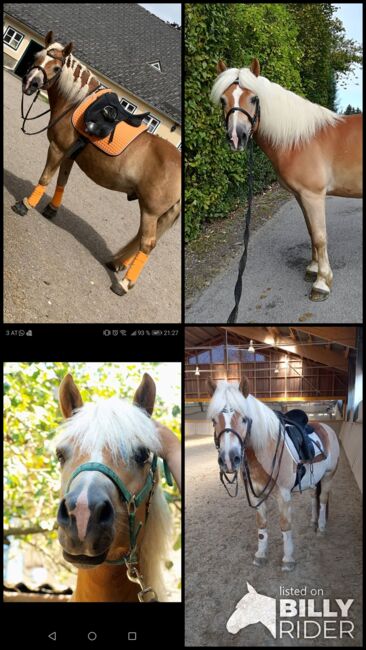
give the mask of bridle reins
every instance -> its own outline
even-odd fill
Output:
[[[151,499],[153,495],[157,481],[156,476],[158,456],[153,454],[150,468],[143,487],[136,493],[132,494],[127,488],[123,482],[113,470],[105,464],[97,462],[88,462],[81,465],[72,473],[67,486],[65,494],[69,492],[70,486],[72,482],[81,472],[90,471],[97,471],[108,477],[116,486],[127,508],[129,532],[129,551],[117,560],[105,560],[106,563],[113,565],[125,565],[127,569],[127,577],[131,581],[139,584],[141,591],[137,593],[139,602],[157,602],[158,598],[153,588],[145,585],[143,577],[138,568],[139,559],[138,558],[137,539],[143,525],[146,525]],[[138,508],[145,500],[145,517],[144,524],[141,522],[136,523],[136,512]],[[164,469],[165,475],[168,485],[173,485],[172,478],[165,460],[164,461]]]
[[[26,115],[24,115],[24,94],[22,91],[21,106],[21,118],[23,119],[23,123],[21,127],[22,132],[27,135],[34,135],[39,134],[47,130],[53,126],[58,122],[70,111],[75,108],[89,95],[98,90],[101,86],[101,84],[79,100],[73,104],[52,122],[51,122],[45,127],[39,131],[30,133],[25,131],[25,122],[37,119],[52,111],[49,109],[38,115],[33,117],[28,117],[31,110],[39,95],[41,90],[48,89],[54,81],[56,79],[61,75],[65,60],[64,56],[58,57],[50,53],[54,50],[47,50],[46,55],[62,63],[60,69],[49,80],[43,67],[38,65],[31,65],[26,72],[25,76],[27,76],[32,70],[37,69],[41,71],[43,75],[43,84],[37,91],[33,100],[28,109]]]
[[[247,430],[244,440],[235,429],[229,428],[224,428],[218,435],[214,429],[214,439],[216,448],[219,452],[220,446],[220,438],[226,432],[231,432],[236,436],[240,443],[241,452],[240,465],[241,470],[248,503],[249,506],[256,509],[269,497],[277,481],[279,474],[285,442],[285,438],[280,420],[275,452],[272,460],[271,469],[268,480],[262,490],[257,494],[254,488],[247,459],[246,450],[249,446],[249,442],[252,424],[252,419],[243,417],[243,422],[247,422]],[[235,497],[238,493],[238,469],[233,473],[233,477],[231,480],[224,471],[220,467],[220,479],[230,497]],[[275,479],[273,476],[278,455],[281,438],[282,442],[281,450],[279,454],[277,471]],[[235,485],[235,492],[231,494],[226,484]],[[249,490],[254,498],[261,500],[254,505],[251,501]]]

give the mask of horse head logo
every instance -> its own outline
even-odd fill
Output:
[[[276,599],[259,594],[247,581],[248,592],[237,604],[235,610],[229,619],[226,626],[228,631],[235,635],[240,629],[259,622],[265,625],[275,639],[276,637]]]

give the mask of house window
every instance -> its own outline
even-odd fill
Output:
[[[121,104],[123,108],[124,108],[129,112],[134,113],[137,107],[137,106],[133,104],[127,100],[123,98],[120,101]]]
[[[14,28],[8,27],[5,32],[3,39],[6,44],[10,47],[15,50],[17,50],[24,37],[24,34],[17,32]]]
[[[151,115],[150,115],[145,119],[144,118],[143,122],[148,125],[148,132],[153,133],[157,130],[160,124],[160,121],[156,118]]]
[[[160,61],[154,61],[156,62],[151,62],[150,65],[155,68],[159,71],[161,71],[161,66]]]

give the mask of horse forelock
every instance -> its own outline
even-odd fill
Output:
[[[152,421],[143,410],[125,400],[114,397],[106,400],[99,400],[85,404],[63,423],[59,429],[59,437],[56,444],[69,443],[77,447],[80,453],[91,456],[105,449],[109,452],[115,462],[122,460],[127,464],[138,449],[144,446],[154,453],[161,453],[161,444],[157,429]]]

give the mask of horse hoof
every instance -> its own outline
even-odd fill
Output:
[[[254,565],[259,567],[264,566],[267,562],[267,558],[265,557],[254,557],[253,563]]]
[[[288,571],[288,572],[293,570],[294,569],[296,564],[295,561],[290,561],[292,562],[282,562],[282,571]]]
[[[325,531],[326,533],[325,529],[320,529],[319,527],[317,530],[317,535],[320,537],[324,537],[325,535]]]
[[[316,533],[318,529],[318,526],[316,522],[312,522],[312,527],[314,532]]]
[[[317,272],[313,271],[306,270],[304,278],[306,282],[312,282],[312,283],[316,280],[317,276]]]
[[[44,209],[42,213],[42,215],[48,219],[53,219],[57,214],[57,208],[55,208],[50,204],[48,204]]]
[[[28,210],[23,201],[22,200],[11,206],[11,207],[13,211],[17,214],[21,216],[25,216],[27,214]]]
[[[310,294],[310,300],[317,302],[325,301],[329,296],[330,292],[313,288]]]

